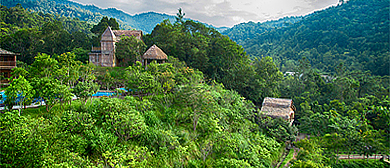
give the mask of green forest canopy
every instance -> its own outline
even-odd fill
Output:
[[[21,104],[28,104],[34,98],[40,97],[46,101],[45,107],[0,113],[1,166],[18,167],[25,166],[32,167],[57,166],[94,167],[121,165],[125,166],[166,167],[180,166],[187,167],[270,167],[276,164],[286,141],[294,142],[298,127],[304,133],[311,134],[313,138],[294,143],[301,149],[293,166],[332,167],[348,164],[339,162],[336,155],[356,153],[367,156],[379,153],[389,154],[390,103],[389,98],[389,76],[379,76],[368,71],[350,71],[350,64],[339,64],[336,68],[334,76],[322,77],[307,56],[296,60],[296,74],[284,77],[271,57],[250,60],[242,47],[213,29],[189,20],[172,23],[165,21],[157,25],[151,34],[145,36],[144,41],[149,46],[155,43],[170,56],[170,64],[152,64],[146,69],[138,64],[125,68],[96,68],[91,64],[82,64],[77,54],[88,52],[89,46],[82,46],[91,41],[90,35],[82,32],[92,27],[74,18],[65,23],[68,18],[62,18],[30,12],[18,6],[11,8],[2,7],[0,24],[4,25],[1,31],[1,47],[20,53],[29,65],[23,64],[14,71],[10,87],[6,87],[6,94],[9,98],[6,103],[8,107],[12,106],[18,92],[26,95]],[[268,96],[292,98],[297,108],[295,122],[291,128],[285,121],[266,118],[256,111],[255,105],[260,105],[263,98]],[[99,89],[107,89],[112,85],[121,86],[131,91],[129,96],[122,99],[112,98],[90,99],[91,95]],[[372,167],[371,162],[359,163],[363,167]],[[374,162],[375,167],[384,167],[383,162]],[[84,26],[64,26],[74,22]],[[72,94],[78,96],[80,100],[72,101]],[[79,36],[87,40],[76,43]]]
[[[266,56],[271,56],[283,72],[290,71],[295,71],[298,61],[304,57],[308,59],[313,68],[317,69],[319,72],[335,74],[335,69],[341,62],[349,70],[371,71],[375,75],[389,75],[390,71],[389,34],[389,27],[390,23],[388,15],[389,7],[389,0],[351,0],[340,5],[331,7],[327,9],[319,11],[304,17],[296,23],[271,29],[263,30],[267,24],[265,23],[258,26],[251,26],[255,23],[246,23],[233,28],[225,33],[234,38],[234,40],[240,43],[249,55],[260,58]]]

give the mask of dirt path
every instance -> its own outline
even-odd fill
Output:
[[[349,159],[367,159],[366,157],[362,155],[351,155],[350,154]],[[381,159],[382,157],[382,155],[372,155],[374,156],[370,156],[368,159]],[[348,159],[348,155],[339,155],[339,159]],[[385,158],[387,158],[386,155]]]
[[[291,164],[290,161],[296,159],[296,157],[298,153],[298,148],[294,148],[290,150],[294,150],[293,156],[291,160],[284,165],[283,164],[283,168],[289,168]]]

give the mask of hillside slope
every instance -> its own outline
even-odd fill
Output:
[[[301,16],[297,17],[285,17],[278,20],[267,21],[262,23],[258,22],[257,23],[253,22],[242,23],[238,24],[233,27],[226,30],[222,32],[222,34],[227,35],[234,41],[241,45],[247,40],[253,38],[257,35],[270,31],[277,28],[286,27],[290,26],[299,21],[303,19],[303,18],[304,17]]]
[[[390,23],[389,18],[389,0],[350,0],[344,4],[319,11],[304,17],[304,19],[290,26],[273,29],[263,33],[259,33],[250,39],[244,39],[245,37],[236,40],[244,47],[247,53],[254,57],[271,56],[279,63],[282,71],[293,71],[298,64],[299,60],[305,57],[311,62],[312,67],[317,69],[322,72],[334,73],[337,66],[341,63],[346,70],[353,70],[370,71],[376,75],[389,75],[389,27]],[[228,36],[235,37],[237,33]]]
[[[176,21],[175,20],[175,16],[153,12],[150,12],[133,15],[128,14],[120,10],[114,8],[110,8],[104,9],[91,5],[84,5],[66,0],[1,0],[0,4],[8,7],[12,7],[19,3],[25,8],[33,10],[33,11],[51,14],[68,17],[76,17],[83,21],[86,21],[93,24],[97,24],[103,16],[106,16],[116,18],[120,25],[120,29],[135,29],[144,31],[146,33],[150,33],[156,25],[166,19],[168,19],[172,22]],[[204,25],[215,28],[220,31],[227,29],[226,27],[217,28],[207,24]]]

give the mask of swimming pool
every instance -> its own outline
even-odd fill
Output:
[[[113,91],[98,91],[97,93],[92,95],[92,97],[99,97],[106,96],[108,97],[113,95],[116,93]],[[0,104],[4,104],[4,102],[6,99],[6,95],[3,93],[6,91],[1,91],[0,93],[1,95]],[[124,88],[116,88],[122,90],[126,92],[128,91]],[[20,99],[20,98],[19,96],[16,101],[17,103]],[[34,102],[39,100],[34,99]]]

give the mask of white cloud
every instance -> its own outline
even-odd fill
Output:
[[[112,7],[117,8],[130,14],[135,14],[145,12],[152,11],[174,15],[177,13],[178,8],[182,8],[186,15],[185,17],[211,24],[218,26],[229,26],[229,27],[242,22],[246,22],[250,21],[259,22],[281,18],[287,16],[305,15],[314,11],[338,4],[338,0],[109,0],[111,1],[103,0],[71,0],[85,4],[93,4],[102,8],[108,8]]]

